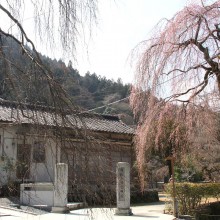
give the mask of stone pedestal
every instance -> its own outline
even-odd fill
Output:
[[[54,189],[54,205],[52,208],[52,212],[65,213],[69,211],[68,207],[67,206],[68,185],[68,168],[67,164],[62,163],[58,163],[56,166],[55,172]]]
[[[129,163],[125,162],[119,162],[118,164],[117,162],[116,175],[116,179],[117,177],[116,183],[117,183],[116,187],[117,201],[117,208],[115,211],[115,215],[126,215],[124,216],[132,215],[132,212],[130,208],[130,167]]]
[[[54,203],[53,197],[54,199],[54,184],[52,183],[43,182],[41,183],[37,182],[39,183],[25,183],[20,185],[20,204],[32,206],[36,206],[41,207],[39,206],[52,207]]]

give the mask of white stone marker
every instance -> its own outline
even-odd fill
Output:
[[[119,162],[118,164],[117,162],[116,175],[116,184],[117,204],[117,208],[115,211],[115,215],[126,215],[124,216],[132,215],[132,212],[130,208],[130,167],[129,163],[125,162]]]
[[[64,213],[69,211],[68,207],[67,206],[68,185],[68,165],[64,163],[58,163],[57,165],[56,163],[54,182],[54,205],[52,208],[52,212]]]

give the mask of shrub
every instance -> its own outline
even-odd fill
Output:
[[[204,204],[203,204],[197,208],[196,207],[195,214],[196,219],[219,219],[220,217],[220,202],[212,202],[214,203]],[[211,215],[216,215],[214,216]]]
[[[175,184],[176,194],[176,198],[178,202],[178,209],[180,214],[192,214],[193,211],[200,205],[203,198],[206,199],[212,197],[217,198],[217,200],[220,196],[220,183],[177,183]],[[170,184],[172,183],[166,184],[165,189],[168,194],[173,197],[173,193],[172,184]]]
[[[154,190],[146,190],[142,192],[139,190],[134,190],[132,191],[131,192],[131,203],[135,204],[136,203],[143,203],[158,202],[159,200],[158,192]]]
[[[9,182],[7,185],[5,185],[1,186],[0,189],[0,197],[7,197],[16,196],[20,196],[20,182],[14,181]]]

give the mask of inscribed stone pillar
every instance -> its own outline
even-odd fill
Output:
[[[129,163],[125,162],[119,162],[118,164],[117,162],[116,175],[116,186],[117,204],[117,208],[115,211],[115,215],[132,215],[132,212],[130,208],[130,167]]]
[[[68,168],[67,164],[63,163],[59,163],[57,164],[56,165],[55,171],[54,188],[54,207],[52,207],[52,212],[68,212],[67,204],[68,186]]]

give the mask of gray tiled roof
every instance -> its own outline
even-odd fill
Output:
[[[94,131],[100,131],[117,133],[130,134],[134,134],[134,130],[125,124],[116,116],[106,115],[102,115],[87,113],[82,114],[78,113],[74,114],[70,114],[63,117],[59,114],[55,114],[55,112],[48,109],[48,108],[40,106],[40,108],[26,104],[22,104],[22,107],[14,102],[5,102],[0,100],[0,122],[5,122],[17,124],[33,124],[53,126],[73,127],[82,128],[88,129]]]

